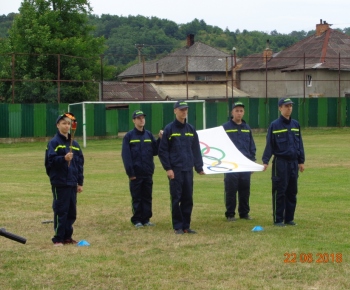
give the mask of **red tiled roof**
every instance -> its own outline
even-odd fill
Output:
[[[238,71],[255,70],[274,69],[280,69],[283,71],[298,70],[306,68],[339,70],[339,55],[341,59],[340,64],[340,70],[350,70],[350,36],[336,30],[330,28],[319,36],[313,35],[308,37],[288,48],[278,53],[273,54],[271,59],[266,64],[263,60],[263,53],[251,55],[245,58],[240,59],[238,63]]]

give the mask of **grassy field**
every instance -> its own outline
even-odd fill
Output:
[[[349,211],[350,128],[340,129],[308,129],[303,131],[303,135],[306,154],[306,170],[299,177],[298,203],[295,217],[296,227],[275,228],[272,224],[270,166],[267,172],[255,172],[252,177],[251,200],[251,221],[241,220],[229,223],[224,218],[223,175],[195,176],[194,207],[191,227],[197,231],[197,235],[174,235],[171,226],[169,191],[165,172],[156,157],[156,171],[154,177],[153,212],[152,222],[156,223],[155,227],[136,229],[130,224],[131,204],[127,178],[121,160],[121,139],[111,140],[88,140],[88,147],[84,149],[86,163],[84,192],[78,196],[78,217],[73,238],[88,241],[91,245],[87,247],[68,246],[52,247],[53,224],[41,224],[45,220],[52,220],[52,200],[49,182],[43,166],[46,143],[30,143],[0,144],[0,228],[27,238],[27,244],[23,245],[0,236],[0,289],[314,289],[349,289],[350,281],[349,255],[350,251]],[[260,163],[266,134],[256,133],[255,139],[258,149],[257,156]],[[251,232],[252,228],[257,225],[263,226],[264,232]]]

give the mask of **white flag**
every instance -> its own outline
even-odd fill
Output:
[[[226,133],[223,127],[219,126],[214,128],[197,131],[204,165],[203,169],[206,174],[231,173],[236,172],[244,172],[263,171],[264,167],[263,166],[252,161],[243,155],[236,147]]]

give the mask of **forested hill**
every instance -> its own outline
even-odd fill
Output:
[[[0,15],[0,39],[8,37],[8,29],[10,28],[14,18],[16,14],[15,13],[11,13],[7,15]]]
[[[89,15],[89,23],[95,27],[94,33],[96,37],[100,36],[104,36],[106,40],[106,45],[105,54],[109,64],[117,66],[128,66],[138,61],[136,44],[142,45],[142,54],[147,56],[148,59],[157,58],[186,45],[186,36],[191,33],[195,35],[195,41],[199,41],[219,49],[228,53],[232,53],[232,48],[235,47],[237,56],[241,57],[256,53],[262,52],[266,46],[266,41],[269,40],[271,49],[276,52],[286,48],[306,37],[313,34],[316,30],[308,31],[293,31],[288,34],[283,34],[278,32],[278,27],[273,31],[269,32],[240,30],[230,31],[228,29],[224,30],[216,26],[207,25],[204,20],[194,19],[192,22],[180,25],[172,21],[155,17],[133,16],[126,17],[106,14],[101,16],[93,15]],[[15,16],[14,12],[9,14],[0,16],[0,39],[8,37],[8,31]],[[344,28],[342,32],[350,35],[350,28]]]

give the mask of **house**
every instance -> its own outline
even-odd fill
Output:
[[[226,99],[229,97],[248,97],[246,93],[237,89],[234,85],[233,72],[232,68],[236,59],[231,55],[200,42],[194,42],[194,35],[191,34],[187,36],[187,45],[175,52],[155,61],[145,62],[134,65],[124,71],[119,76],[123,83],[134,84],[139,84],[145,83],[153,88],[163,100],[178,99],[206,99],[215,100]],[[149,99],[147,95],[144,98]]]
[[[269,47],[269,43],[267,41],[267,48],[261,53],[248,56],[239,60],[235,69],[237,87],[247,93],[252,97],[278,97],[285,96],[301,98],[318,97],[350,97],[350,36],[331,28],[331,24],[321,20],[316,26],[316,33],[306,38],[278,53],[274,53]]]
[[[123,82],[107,81],[103,81],[103,101],[116,101],[120,100],[125,101],[160,101],[164,99],[154,88],[151,83],[131,83]]]

